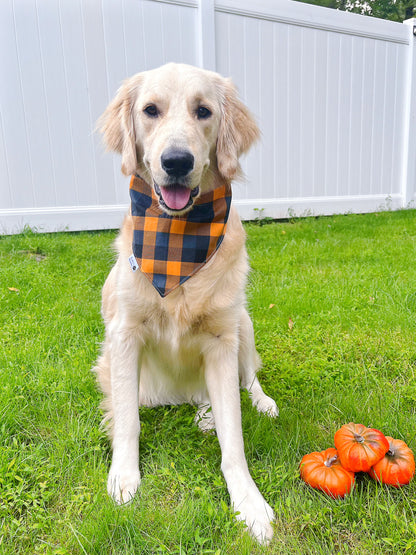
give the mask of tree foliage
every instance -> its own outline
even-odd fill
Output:
[[[298,0],[300,1],[335,9],[345,11],[356,13],[399,22],[416,17],[416,0]]]

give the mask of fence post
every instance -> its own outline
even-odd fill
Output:
[[[216,58],[215,35],[215,0],[198,0],[198,19],[197,36],[199,52],[199,66],[205,69],[216,71]]]
[[[405,134],[403,166],[402,197],[403,207],[411,206],[416,200],[416,103],[416,18],[405,20],[404,24],[408,26],[409,34],[409,45],[407,63],[407,71],[405,87]]]

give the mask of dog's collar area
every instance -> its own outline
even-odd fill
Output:
[[[198,272],[215,253],[220,246],[224,237],[231,203],[231,185],[227,182],[223,182],[212,191],[198,196],[199,190],[193,194],[197,197],[191,210],[183,214],[168,214],[160,208],[158,192],[138,175],[133,175],[130,184],[131,212],[134,226],[133,239],[133,254],[141,271],[149,280],[161,296],[165,296]]]

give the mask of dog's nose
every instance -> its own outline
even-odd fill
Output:
[[[161,165],[163,169],[169,176],[180,177],[184,177],[193,169],[194,165],[194,156],[189,151],[176,149],[168,149],[162,153],[161,158]]]

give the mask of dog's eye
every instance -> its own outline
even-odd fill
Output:
[[[197,115],[198,119],[205,119],[209,118],[212,114],[212,112],[207,108],[203,106],[199,106],[197,110]]]
[[[157,105],[151,104],[144,108],[144,112],[150,117],[157,117],[159,114],[159,112],[156,106]]]

